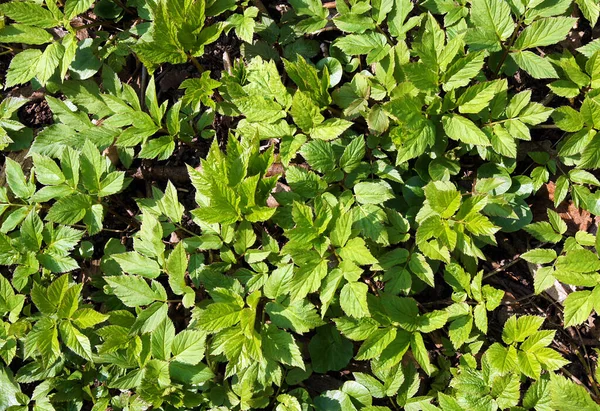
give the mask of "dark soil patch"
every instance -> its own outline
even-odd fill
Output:
[[[53,123],[53,114],[46,100],[39,100],[37,101],[33,101],[23,106],[18,112],[19,120],[28,127],[34,128],[41,128]]]

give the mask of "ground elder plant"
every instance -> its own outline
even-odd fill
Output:
[[[599,3],[595,0],[8,0],[0,4],[0,313],[0,411],[122,410],[431,411],[572,411],[600,411],[600,190],[600,74]]]

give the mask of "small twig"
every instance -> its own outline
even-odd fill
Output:
[[[134,227],[138,228],[140,227],[140,223],[134,219],[132,218],[126,218],[112,209],[108,207],[108,211],[118,219],[129,226],[133,225]]]
[[[108,26],[106,27],[116,28],[108,21],[103,21],[97,21],[88,24],[77,26],[70,25],[77,31],[84,30],[84,29],[97,27],[100,26]]]
[[[117,233],[121,234],[126,232],[126,230],[121,230],[105,228],[101,228],[103,229],[100,231],[105,231],[110,232]],[[83,225],[75,224],[71,224],[70,227],[87,230],[87,227]]]
[[[144,109],[146,104],[145,103],[145,96],[147,85],[147,70],[145,66],[146,65],[142,65],[141,72],[141,80],[139,94],[140,106],[141,104],[142,109]]]
[[[546,106],[554,99],[555,95],[554,93],[550,92],[540,103],[545,106]]]
[[[114,0],[114,1],[119,7],[123,8],[126,13],[133,15],[137,17],[137,13],[128,8],[121,0]]]
[[[329,9],[335,9],[336,7],[336,2],[334,1],[330,1],[332,2],[327,2],[323,4],[323,7]]]
[[[186,228],[179,224],[177,224],[171,221],[177,228],[178,229],[194,237],[200,235],[196,233],[195,233],[190,230],[186,229]]]
[[[519,262],[521,258],[521,254],[518,254],[512,258],[509,262],[503,265],[488,273],[483,276],[483,280],[484,280],[497,274],[505,270]]]
[[[580,343],[579,345],[583,350],[583,357],[579,350],[575,350],[576,355],[586,370],[586,375],[590,383],[593,390],[597,397],[600,397],[600,392],[594,380],[593,375],[591,364],[590,364],[587,350],[580,332],[578,328],[574,327],[578,337]]]
[[[484,280],[501,272],[516,264],[516,263],[520,261],[522,255],[521,254],[517,254],[507,263],[484,275],[483,278]],[[548,243],[543,243],[538,246],[538,248],[544,247]]]

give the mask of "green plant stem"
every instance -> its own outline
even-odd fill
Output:
[[[378,25],[376,25],[376,27],[377,31],[385,36],[389,45],[392,47],[393,47],[396,45],[393,41],[391,37]]]
[[[494,72],[494,77],[497,77],[512,47],[518,36],[521,24],[520,20],[516,22],[516,26],[511,36],[507,45],[503,45],[504,51],[502,56]]]
[[[195,57],[190,55],[189,57],[192,63],[197,69],[200,72],[198,73],[203,73],[204,71],[204,70],[202,66]]]
[[[196,236],[199,234],[192,232],[193,231],[187,229],[179,224],[175,223],[173,223],[179,230],[183,231],[188,234],[190,234],[192,236]]]

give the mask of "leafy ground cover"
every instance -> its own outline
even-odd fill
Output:
[[[600,272],[598,220],[600,213],[600,74],[599,3],[595,0],[287,0],[272,1],[206,0],[13,0],[0,3],[0,148],[3,154],[0,184],[0,410],[275,410],[279,411],[474,410],[600,411]]]

